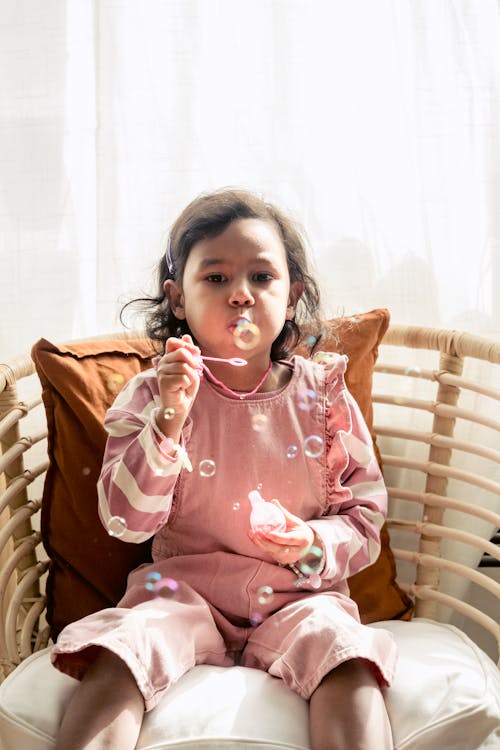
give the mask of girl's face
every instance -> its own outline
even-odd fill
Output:
[[[286,318],[292,318],[302,287],[300,282],[290,283],[285,248],[274,224],[258,219],[236,219],[218,236],[200,241],[192,247],[186,263],[181,286],[172,281],[165,282],[165,289],[175,316],[186,320],[195,340],[205,355],[224,357],[238,356],[250,360],[268,360],[271,345],[281,331]],[[261,338],[253,349],[243,351],[236,345],[234,336],[237,320],[244,318],[259,328]]]

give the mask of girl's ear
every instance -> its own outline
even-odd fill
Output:
[[[177,319],[185,319],[186,317],[184,306],[184,298],[181,289],[176,282],[171,279],[167,279],[163,284],[163,288],[165,295],[168,300],[171,309]]]
[[[291,320],[295,316],[296,308],[304,289],[304,283],[298,280],[291,283],[286,314],[286,319]]]

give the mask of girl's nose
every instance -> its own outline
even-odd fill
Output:
[[[254,298],[250,291],[247,287],[242,285],[232,291],[229,300],[229,304],[234,307],[250,306],[254,304]]]

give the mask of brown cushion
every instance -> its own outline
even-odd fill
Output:
[[[47,585],[47,616],[53,639],[69,623],[101,608],[115,605],[124,592],[128,572],[150,558],[150,542],[137,545],[125,543],[108,535],[98,518],[96,484],[99,475],[106,438],[103,423],[105,413],[123,384],[135,374],[151,366],[152,344],[144,339],[97,340],[59,346],[42,339],[33,346],[32,354],[41,383],[49,430],[48,447],[50,462],[44,486],[42,510],[42,538],[51,562]],[[327,321],[315,349],[340,351],[350,356],[346,377],[351,392],[358,402],[370,429],[372,425],[371,391],[373,366],[376,359],[378,344],[388,326],[390,316],[386,310],[375,310],[358,316],[356,322],[346,319]],[[364,622],[397,618],[409,619],[412,603],[396,584],[394,559],[389,546],[388,534],[384,528],[382,552],[377,562],[350,580],[352,597],[357,601]]]

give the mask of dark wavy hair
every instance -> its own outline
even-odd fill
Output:
[[[303,289],[293,320],[287,320],[271,348],[271,357],[273,361],[286,358],[302,338],[302,325],[307,324],[308,331],[321,329],[320,314],[320,294],[318,285],[311,275],[303,232],[292,218],[274,206],[249,191],[225,188],[214,192],[202,194],[193,200],[182,212],[171,228],[166,251],[160,260],[157,271],[157,295],[130,300],[122,309],[120,318],[123,322],[123,312],[131,305],[140,306],[146,313],[146,332],[153,341],[160,344],[159,349],[164,350],[166,340],[171,336],[179,337],[186,333],[191,335],[187,322],[176,317],[171,309],[163,288],[166,279],[172,279],[181,285],[186,262],[192,247],[201,240],[218,236],[235,220],[246,218],[258,219],[271,223],[276,227],[285,247],[290,282],[301,281]]]

